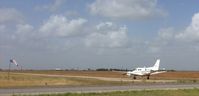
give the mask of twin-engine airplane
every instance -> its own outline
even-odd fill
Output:
[[[153,67],[149,67],[137,68],[136,69],[132,71],[129,71],[125,74],[129,76],[129,77],[133,77],[133,79],[136,79],[136,76],[147,76],[147,79],[149,79],[150,75],[152,75],[162,73],[167,71],[159,71],[160,61],[160,59],[157,59],[157,60]]]

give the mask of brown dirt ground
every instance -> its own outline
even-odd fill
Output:
[[[29,73],[45,74],[58,75],[75,76],[85,76],[98,77],[102,77],[119,78],[129,78],[125,75],[122,75],[126,72],[112,71],[24,71],[22,72]],[[154,79],[199,79],[199,71],[176,71],[172,72],[167,72],[159,74],[153,75],[149,78]]]
[[[151,77],[153,78],[168,79],[199,79],[199,71],[176,71],[174,72],[168,72],[154,75],[154,76]]]
[[[30,73],[43,74],[58,75],[74,76],[84,76],[99,77],[106,77],[117,78],[125,76],[121,74],[123,74],[126,72],[111,71],[20,71],[23,73]],[[19,70],[18,72],[20,72]]]

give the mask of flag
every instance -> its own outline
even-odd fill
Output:
[[[18,65],[15,59],[11,59],[10,62],[11,63],[15,64],[17,67]]]

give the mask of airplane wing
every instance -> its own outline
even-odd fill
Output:
[[[168,72],[166,71],[157,71],[152,73],[149,75],[153,75],[163,73]]]

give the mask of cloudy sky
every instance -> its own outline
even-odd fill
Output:
[[[82,69],[93,68],[126,68],[131,69],[136,67],[149,66],[153,65],[158,57],[161,59],[161,68],[183,70],[199,70],[199,1],[197,0],[12,0],[0,0],[0,68],[8,68],[9,58],[15,58],[18,63],[25,68],[32,69],[48,69],[61,68],[65,69],[76,68]]]

